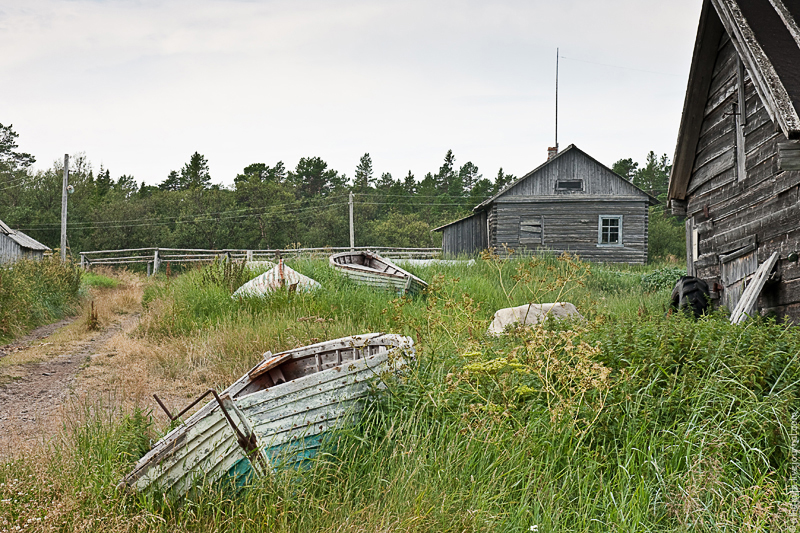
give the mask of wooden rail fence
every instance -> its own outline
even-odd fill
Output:
[[[80,266],[84,269],[99,265],[120,265],[147,264],[148,275],[158,272],[162,263],[178,263],[211,262],[216,260],[233,261],[273,261],[280,257],[322,257],[337,253],[351,250],[351,247],[328,247],[255,250],[251,249],[224,249],[220,250],[164,248],[144,248],[90,251],[80,252]],[[441,257],[441,248],[359,247],[354,247],[356,251],[372,251],[391,259],[431,259]]]

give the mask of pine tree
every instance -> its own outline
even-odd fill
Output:
[[[373,165],[369,153],[365,153],[360,159],[358,166],[356,167],[354,179],[354,189],[358,191],[363,191],[372,186],[374,182],[373,173]]]
[[[32,155],[15,151],[18,146],[16,140],[19,134],[13,131],[13,125],[6,126],[0,125],[0,172],[9,173],[19,170],[24,170],[31,166],[36,160]]]
[[[440,194],[448,194],[453,186],[453,183],[456,179],[456,175],[454,170],[455,166],[455,158],[452,150],[448,150],[445,156],[444,162],[440,168],[438,173],[434,176],[437,190]]]
[[[482,177],[477,166],[471,162],[467,162],[459,169],[459,175],[463,188],[465,192],[470,192],[475,185]]]
[[[409,170],[403,182],[403,188],[406,194],[411,195],[416,194],[417,188],[417,184],[414,176],[410,170]]]
[[[95,181],[95,193],[98,198],[101,198],[107,194],[111,189],[113,185],[113,181],[110,176],[110,172],[108,169],[104,169],[102,165],[101,166]]]
[[[210,176],[208,163],[204,156],[196,152],[191,157],[189,162],[185,164],[181,172],[181,189],[207,189],[210,184]]]
[[[638,163],[633,161],[631,157],[626,159],[621,159],[613,164],[611,170],[620,176],[631,182],[633,181],[634,176],[638,169]]]
[[[158,185],[158,188],[165,191],[176,191],[184,189],[180,175],[176,171],[172,170],[166,179]]]

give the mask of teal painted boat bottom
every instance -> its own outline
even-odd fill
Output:
[[[185,496],[200,478],[210,482],[231,481],[240,487],[252,482],[255,476],[282,469],[303,468],[322,450],[335,450],[335,443],[329,441],[338,429],[358,424],[369,391],[384,387],[383,378],[401,370],[414,356],[413,339],[395,334],[370,333],[364,335],[341,338],[287,351],[276,355],[267,353],[261,362],[179,426],[172,430],[153,447],[120,482],[120,487],[135,490],[153,490],[179,497]]]
[[[266,448],[263,451],[274,470],[295,469],[302,469],[309,468],[312,460],[324,446],[325,435],[315,435],[298,439],[290,443]],[[228,472],[228,477],[232,479],[239,488],[253,482],[256,476],[248,458],[241,458]]]

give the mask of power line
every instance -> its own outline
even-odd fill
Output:
[[[163,226],[173,224],[194,224],[206,222],[213,222],[223,220],[228,220],[247,217],[257,214],[274,214],[267,211],[261,213],[257,213],[224,217],[210,218],[202,214],[195,217],[190,220],[159,221],[137,224],[131,224],[107,225],[99,226],[91,225],[75,227],[70,225],[70,229],[108,229],[126,227],[136,227]],[[276,215],[295,215],[307,211],[325,209],[346,205],[348,203],[337,203],[326,206],[310,206],[293,210],[288,210],[281,212],[273,213]],[[41,227],[19,228],[24,231],[41,231],[55,228],[51,227]],[[138,219],[141,220],[149,220],[147,219]]]
[[[670,73],[646,70],[622,66],[591,61],[587,60],[579,59],[568,57],[561,55],[560,58],[584,63],[597,65],[626,70],[628,70],[645,73],[661,75],[677,77],[683,77],[676,74]]]
[[[205,212],[194,215],[180,215],[168,217],[160,217],[160,221],[166,221],[179,219],[188,216],[210,217],[212,216],[233,214],[236,213],[242,216],[248,216],[251,214],[263,214],[267,212],[264,207],[256,207],[252,208],[245,208],[216,212]],[[145,218],[121,219],[106,221],[84,222],[77,222],[69,225],[73,228],[79,228],[82,226],[98,226],[106,224],[117,224],[131,222],[137,222],[146,220],[150,220],[150,216]],[[31,225],[32,228],[45,229],[61,225],[58,223],[44,223]],[[294,204],[275,204],[267,207],[268,210],[274,210],[278,208],[287,207]],[[296,207],[295,209],[309,209],[318,208],[319,206]],[[345,195],[337,195],[328,197],[330,199],[343,197]]]

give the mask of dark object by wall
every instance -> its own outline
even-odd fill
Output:
[[[672,292],[671,301],[671,308],[678,310],[686,310],[691,311],[696,318],[702,316],[708,310],[710,293],[708,285],[706,282],[698,278],[690,276],[683,276],[677,282]]]

